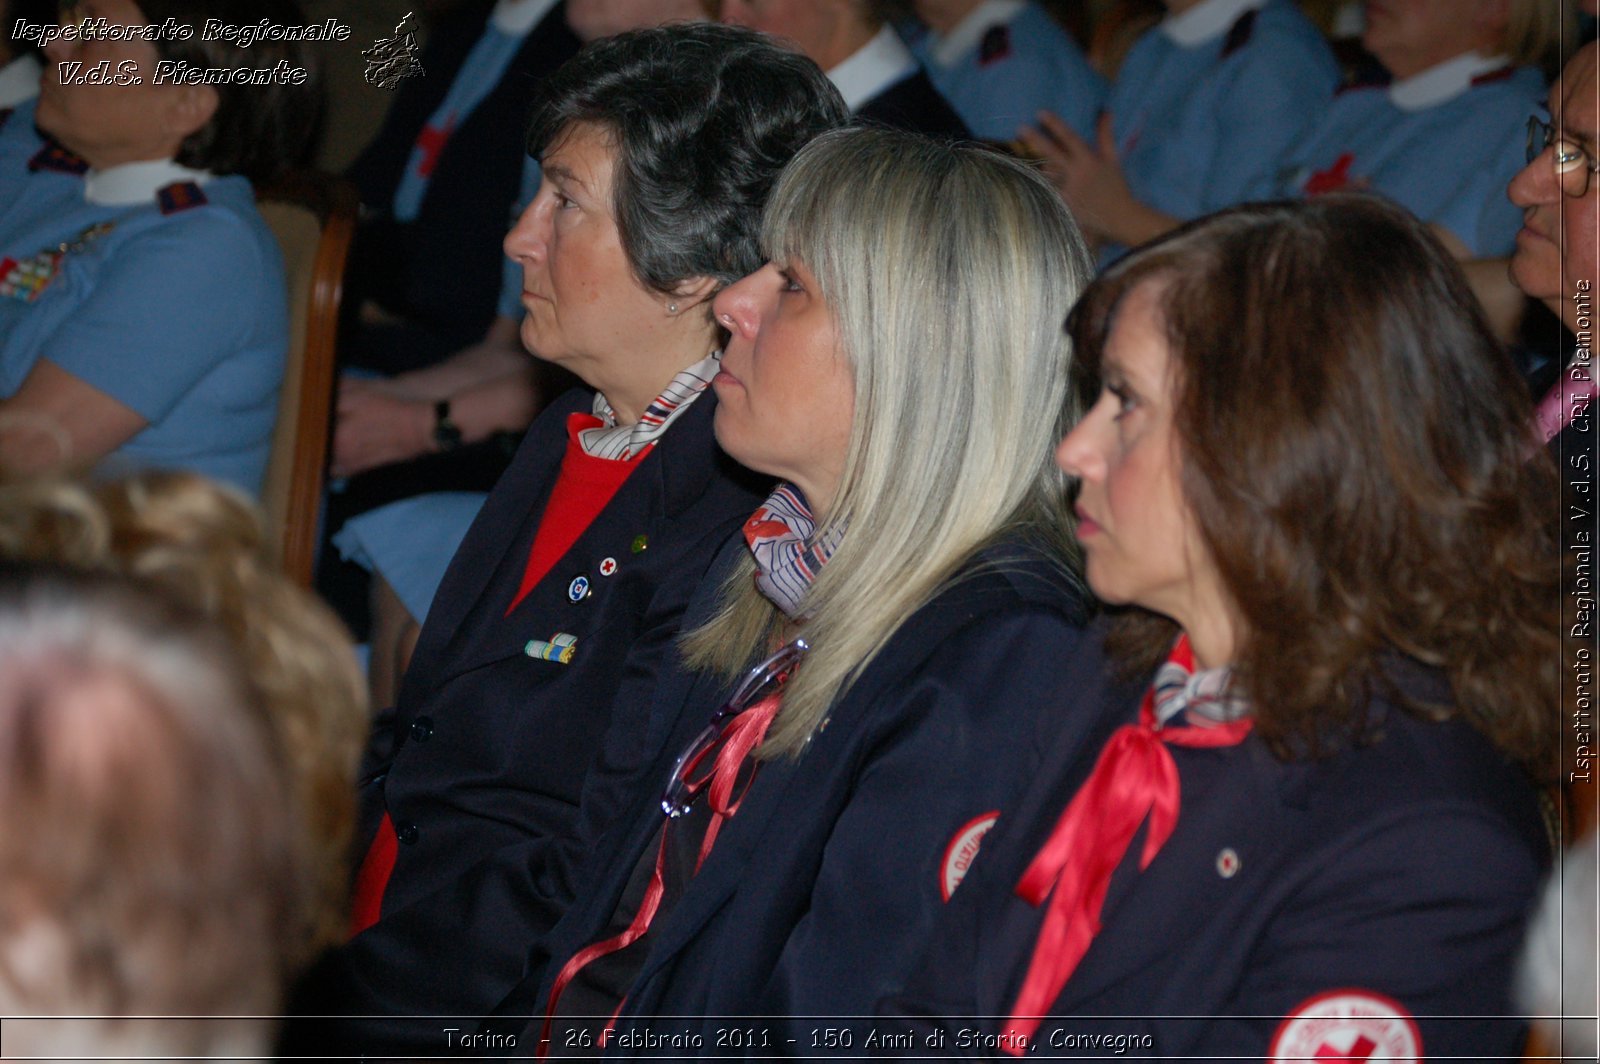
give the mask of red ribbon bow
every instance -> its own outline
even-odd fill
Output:
[[[1235,745],[1246,737],[1254,723],[1247,718],[1212,726],[1159,727],[1154,709],[1155,691],[1153,685],[1142,700],[1138,722],[1120,727],[1103,750],[1093,770],[1014,889],[1019,897],[1036,907],[1049,898],[1049,907],[1024,981],[1000,1045],[1013,1056],[1020,1054],[1101,929],[1100,916],[1111,876],[1125,856],[1138,829],[1148,815],[1150,822],[1140,858],[1140,871],[1146,869],[1176,827],[1180,806],[1180,779],[1167,745],[1205,748]],[[1169,660],[1192,670],[1192,657],[1186,636],[1180,636]]]

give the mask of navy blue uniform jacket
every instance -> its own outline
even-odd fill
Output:
[[[626,677],[646,686],[675,638],[689,595],[725,540],[758,506],[768,487],[721,454],[711,432],[716,397],[707,391],[672,425],[583,535],[507,618],[566,445],[568,413],[589,410],[593,393],[579,388],[543,411],[457,552],[441,584],[405,677],[394,718],[373,737],[358,836],[364,848],[387,811],[401,842],[378,922],[348,943],[318,993],[301,995],[300,1011],[483,1016],[521,977],[528,942],[551,926],[570,890],[565,877],[575,854],[574,825],[581,792],[612,721],[613,698]],[[353,1048],[398,1047],[444,1053],[443,1024],[393,1021],[370,1024]],[[523,650],[529,639],[550,641],[558,632],[577,636],[571,664],[529,657]],[[580,574],[589,581],[589,596],[571,601],[569,584]],[[607,558],[617,563],[613,576],[601,574]]]
[[[649,950],[620,1020],[615,1050],[647,1052],[646,1037],[696,1032],[703,1043],[689,1054],[810,1052],[814,1015],[834,1026],[869,1017],[873,1003],[905,978],[944,902],[946,886],[965,869],[974,831],[1019,790],[1036,708],[1056,701],[1057,661],[1081,637],[1085,600],[1039,552],[1012,545],[993,549],[905,622],[838,703],[799,760],[767,761],[679,902],[648,931]],[[601,938],[628,880],[663,821],[658,802],[675,758],[725,698],[725,682],[679,671],[664,681],[652,711],[651,744],[659,753],[636,787],[632,804],[595,850],[594,875],[530,970],[530,981],[500,1011],[534,1017],[519,1036],[517,1053],[532,1053],[556,970],[578,949]],[[708,615],[717,588],[714,580],[703,586],[687,621]],[[747,549],[740,536],[724,547],[719,570]],[[718,1045],[718,1031],[746,1028],[746,1040]]]
[[[940,94],[926,74],[920,69],[891,85],[864,103],[855,114],[855,121],[911,131],[932,136],[963,140],[972,139],[971,132],[946,99]]]
[[[1510,1014],[1508,987],[1524,924],[1548,855],[1533,791],[1525,777],[1464,723],[1425,723],[1376,699],[1371,710],[1384,723],[1381,741],[1316,762],[1281,762],[1253,735],[1237,746],[1209,750],[1169,747],[1181,779],[1181,809],[1175,831],[1145,871],[1137,871],[1143,828],[1113,876],[1102,913],[1102,928],[1036,1033],[1036,1056],[1132,1054],[1172,1058],[1274,1059],[1268,1048],[1305,1058],[1365,1059],[1406,1034],[1404,1021],[1279,1025],[1306,1002],[1331,991],[1333,1005],[1379,994],[1412,1015],[1426,1057],[1520,1058],[1522,1027]],[[1048,755],[1029,793],[986,841],[986,853],[937,926],[909,989],[886,1003],[880,1033],[915,1031],[915,1051],[938,1055],[993,1055],[1027,969],[1044,914],[1012,891],[1089,771],[1115,726],[1134,720],[1141,691],[1113,686],[1092,639],[1085,652],[1058,676],[1059,690],[1078,694],[1056,712],[1065,719],[1100,701],[1099,741],[1063,743]],[[1401,681],[1410,696],[1442,686],[1419,672]]]

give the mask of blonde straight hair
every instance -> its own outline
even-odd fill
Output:
[[[801,262],[815,277],[854,375],[855,412],[845,468],[832,507],[820,519],[817,537],[848,530],[808,591],[804,633],[813,650],[785,689],[783,706],[760,753],[765,757],[798,756],[830,710],[906,619],[958,575],[975,553],[1002,537],[1019,536],[1040,544],[1071,574],[1077,567],[1064,477],[1053,464],[1053,449],[1075,416],[1067,384],[1071,349],[1062,322],[1093,270],[1081,234],[1056,191],[1028,165],[976,145],[947,144],[896,131],[855,129],[826,133],[803,149],[785,169],[767,205],[762,236],[764,251],[774,262]],[[746,557],[726,579],[717,615],[682,640],[689,665],[732,676],[765,653],[787,620],[753,585],[754,562]]]

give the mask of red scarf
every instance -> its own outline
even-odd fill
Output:
[[[1194,707],[1202,701],[1228,702],[1224,685],[1189,684],[1186,689],[1172,690],[1173,667],[1193,675],[1193,659],[1186,634],[1182,636],[1141,703],[1138,722],[1120,727],[1101,754],[1093,770],[1014,889],[1017,895],[1035,907],[1050,900],[1023,986],[1014,1005],[1000,1045],[1009,1053],[1022,1056],[1027,1042],[1100,931],[1100,915],[1112,874],[1123,860],[1140,825],[1149,817],[1149,826],[1140,858],[1140,871],[1148,867],[1176,826],[1180,804],[1180,786],[1176,766],[1167,746],[1220,747],[1238,744],[1249,732],[1253,723],[1248,717],[1211,725],[1160,726],[1156,702],[1190,695],[1187,704]],[[1222,687],[1214,697],[1192,694],[1197,687]]]

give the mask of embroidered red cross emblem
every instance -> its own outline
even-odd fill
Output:
[[[1354,160],[1353,153],[1346,152],[1340,156],[1329,169],[1317,172],[1307,181],[1304,191],[1309,197],[1341,190],[1351,185],[1349,171]]]
[[[441,129],[426,125],[416,139],[416,146],[423,152],[418,164],[418,173],[425,178],[430,177],[437,164],[439,157],[453,132],[453,119]]]
[[[1325,1043],[1315,1052],[1314,1059],[1318,1061],[1341,1062],[1350,1062],[1350,1064],[1359,1064],[1368,1060],[1377,1048],[1377,1044],[1363,1034],[1356,1041],[1348,1051],[1340,1051]]]

